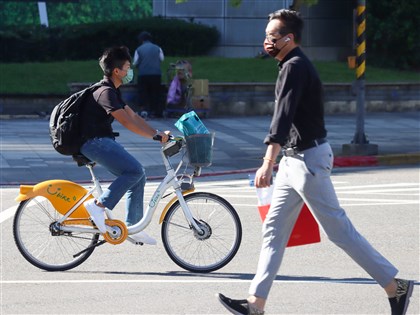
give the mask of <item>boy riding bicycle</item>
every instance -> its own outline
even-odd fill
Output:
[[[105,207],[112,210],[126,193],[126,226],[133,225],[140,221],[143,216],[143,207],[144,187],[146,179],[145,171],[142,165],[115,140],[115,135],[111,125],[115,118],[127,129],[141,136],[151,139],[156,135],[160,135],[162,143],[167,142],[169,132],[160,132],[150,126],[144,119],[139,116],[123,101],[119,87],[130,82],[134,76],[131,67],[131,58],[128,47],[115,47],[105,50],[99,60],[99,64],[103,71],[104,75],[101,88],[97,89],[88,99],[82,110],[82,131],[84,143],[81,147],[80,152],[89,159],[101,165],[117,177],[111,184],[97,199],[90,199],[83,204],[101,233],[106,233],[105,216]],[[157,241],[143,231],[130,236],[140,243],[155,245]]]

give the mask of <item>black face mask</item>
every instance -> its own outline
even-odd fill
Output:
[[[263,44],[264,51],[272,57],[275,58],[278,54],[281,51],[275,47],[275,43],[272,42],[267,39],[266,38]]]

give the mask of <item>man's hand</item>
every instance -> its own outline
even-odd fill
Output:
[[[255,186],[258,188],[262,188],[271,186],[272,180],[273,164],[265,162],[264,162],[262,166],[257,170],[255,177]]]
[[[164,143],[168,142],[170,134],[170,131],[166,131],[162,132],[163,131],[158,131],[155,136],[158,136],[160,138],[160,142],[163,143]]]

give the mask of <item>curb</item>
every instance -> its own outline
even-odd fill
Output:
[[[409,153],[407,154],[397,154],[393,155],[379,156],[377,157],[379,165],[398,165],[415,164],[419,165],[420,163],[420,153]]]
[[[334,167],[338,168],[345,167],[363,167],[386,166],[405,165],[416,164],[420,164],[420,151],[419,153],[399,154],[392,155],[372,156],[340,156],[334,158]],[[198,177],[208,177],[228,175],[248,173],[255,173],[259,168],[248,168],[250,169],[231,170],[227,171],[223,171],[208,173],[203,173]],[[164,178],[164,176],[151,176],[146,178],[149,180],[160,180]],[[278,164],[276,164],[273,170],[278,171]]]
[[[1,115],[0,116],[0,120],[12,120],[17,119],[15,120],[32,119],[45,119],[45,118],[39,115],[35,114],[3,114]]]
[[[386,166],[399,165],[416,164],[420,164],[420,153],[409,153],[405,154],[393,154],[389,155],[369,156],[351,156],[345,157],[343,156],[339,157],[335,157],[334,162],[334,167],[344,167],[367,166]]]

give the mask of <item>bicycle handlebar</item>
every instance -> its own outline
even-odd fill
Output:
[[[162,136],[161,136],[158,134],[157,134],[153,136],[153,140],[157,141],[161,141],[162,140]],[[169,139],[168,137],[168,141],[171,140],[173,140],[175,137],[172,135],[168,135]]]

